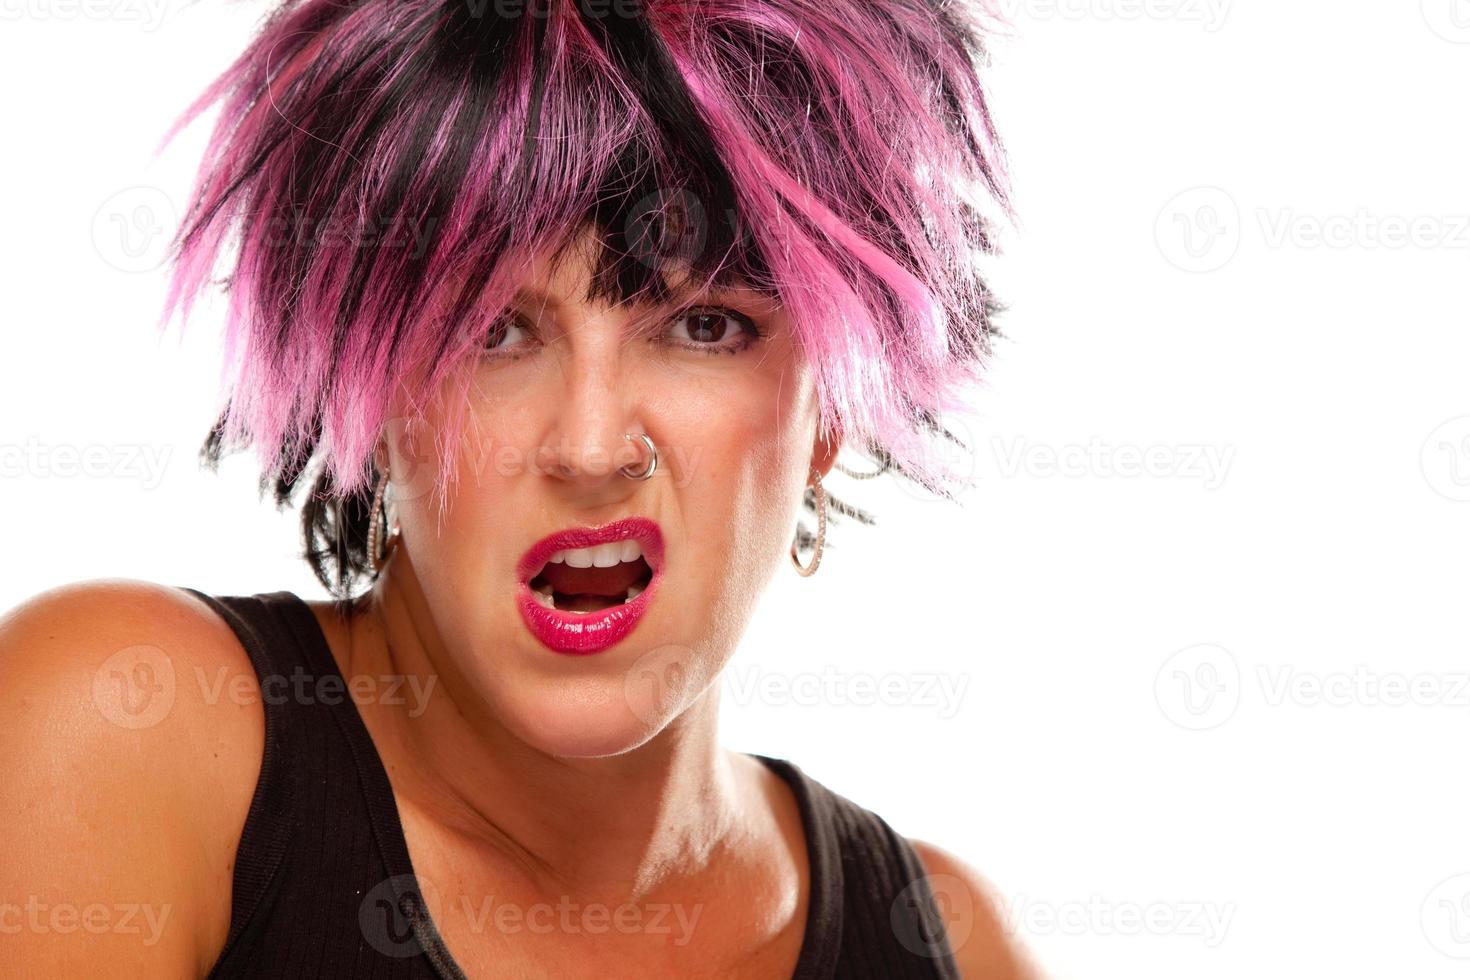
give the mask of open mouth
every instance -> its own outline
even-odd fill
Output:
[[[639,540],[627,539],[583,548],[572,548],[555,552],[528,584],[533,599],[545,608],[577,613],[599,611],[630,602],[648,586],[653,574]]]
[[[517,607],[529,632],[548,649],[562,654],[594,654],[614,647],[635,630],[661,588],[664,565],[664,541],[658,524],[648,517],[630,516],[597,526],[572,527],[546,536],[528,548],[517,565]]]

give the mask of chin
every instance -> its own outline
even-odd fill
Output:
[[[515,737],[537,751],[561,758],[592,758],[618,755],[637,749],[673,723],[718,675],[718,657],[703,656],[687,645],[672,643],[652,647],[626,642],[598,654],[580,657],[557,654],[539,647],[530,652],[535,666],[522,662],[517,670],[507,663],[485,680],[492,686],[491,700],[500,723]]]
[[[619,755],[636,749],[659,733],[667,721],[660,719],[646,720],[631,710],[624,695],[621,679],[613,681],[603,678],[579,678],[554,681],[537,680],[534,690],[522,689],[511,694],[500,710],[500,722],[515,736],[534,750],[559,758],[593,758]]]

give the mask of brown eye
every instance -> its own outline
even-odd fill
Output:
[[[515,346],[522,340],[528,332],[519,314],[506,314],[496,320],[492,326],[484,346],[485,350],[501,350]]]
[[[671,323],[671,339],[682,346],[699,349],[709,353],[734,353],[748,346],[761,333],[748,316],[733,310],[721,308],[698,308],[684,311],[675,316]]]

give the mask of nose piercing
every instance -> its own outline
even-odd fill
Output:
[[[645,433],[624,433],[624,439],[631,442],[636,439],[641,440],[647,448],[649,457],[645,468],[640,471],[630,471],[631,463],[621,468],[620,472],[631,479],[640,480],[647,480],[653,475],[657,468],[658,456],[656,448],[650,437]]]

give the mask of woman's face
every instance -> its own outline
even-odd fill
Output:
[[[536,261],[522,287],[527,296],[500,321],[476,370],[454,486],[441,517],[426,490],[438,465],[434,439],[416,427],[387,441],[391,489],[403,535],[388,573],[405,588],[419,591],[430,614],[437,668],[461,712],[484,711],[516,737],[542,752],[567,757],[609,755],[639,746],[698,702],[734,651],[760,592],[787,555],[811,468],[826,474],[836,453],[818,442],[815,389],[780,305],[752,291],[714,292],[692,297],[696,310],[650,316],[648,308],[583,304],[590,267],[586,250],[575,247],[559,267]],[[663,557],[643,545],[645,569],[636,559],[611,572],[576,571],[579,556],[527,578],[527,553],[550,534],[641,517],[657,524]],[[654,573],[632,631],[597,652],[570,652],[586,642],[573,631],[553,640],[532,625],[540,614],[525,606],[531,592],[551,592],[557,621],[595,610],[617,601],[555,589],[605,588],[608,580]],[[643,465],[642,449],[623,436],[645,431],[659,450],[655,476],[640,482],[617,471],[621,464]],[[763,336],[751,335],[745,316]]]

